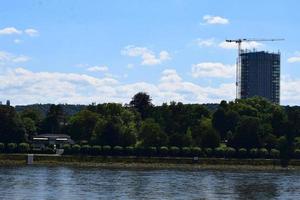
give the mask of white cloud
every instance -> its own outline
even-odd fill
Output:
[[[14,55],[10,53],[4,51],[0,51],[0,65],[15,63],[26,62],[30,59],[29,57],[22,55]]]
[[[201,47],[209,47],[214,45],[215,44],[215,40],[214,38],[204,39],[199,38],[197,39],[196,40],[196,44]]]
[[[160,64],[164,61],[169,60],[171,59],[170,54],[166,51],[161,51],[157,57],[154,52],[145,47],[138,47],[131,45],[128,46],[126,46],[121,52],[122,55],[124,55],[132,57],[141,57],[142,59],[142,65],[155,65]]]
[[[263,44],[255,41],[250,41],[248,42],[246,41],[241,43],[243,44],[241,45],[242,49],[249,49],[258,48],[263,46]],[[228,42],[224,41],[220,43],[219,42],[219,47],[226,49],[236,49],[238,48],[238,44],[233,42]]]
[[[216,62],[202,62],[204,63],[200,63],[192,65],[191,73],[194,78],[203,77],[208,77],[225,78],[229,78],[234,77],[235,73],[235,65],[226,65],[222,63]]]
[[[288,76],[283,76],[281,80],[281,102],[283,102],[286,104],[295,105],[299,105],[300,99],[300,86],[299,88],[300,83],[300,79],[291,78]]]
[[[5,35],[18,34],[22,34],[22,31],[17,29],[14,27],[5,27],[7,28],[0,29],[0,35]]]
[[[296,56],[293,56],[289,58],[288,58],[287,62],[289,63],[293,63],[300,62],[300,52],[296,52],[295,55]]]
[[[14,39],[13,43],[14,42],[16,44],[18,44],[22,42],[20,39]]]
[[[30,36],[33,37],[39,36],[39,32],[35,29],[30,28],[23,31],[25,32],[25,33]]]
[[[15,69],[9,69],[0,74],[0,93],[3,94],[1,98],[11,100],[13,104],[48,103],[74,103],[87,104],[93,102],[111,102],[128,103],[134,94],[140,91],[148,92],[152,97],[155,104],[160,104],[164,102],[177,101],[181,101],[185,103],[191,103],[218,102],[222,99],[230,100],[234,98],[234,86],[231,94],[229,84],[223,84],[218,87],[205,87],[189,82],[185,82],[174,69],[169,69],[162,72],[160,80],[158,84],[143,82],[136,82],[127,84],[121,83],[116,79],[108,77],[98,78],[83,74],[51,72],[33,72],[23,68],[17,68]]]
[[[64,103],[87,104],[94,102],[100,103],[105,102],[109,102],[128,103],[134,94],[140,91],[145,91],[151,95],[154,104],[159,105],[164,102],[177,101],[181,101],[185,103],[217,103],[223,100],[233,100],[235,97],[235,85],[233,82],[229,83],[224,83],[214,86],[204,86],[185,80],[179,75],[175,69],[167,69],[162,72],[158,84],[143,82],[123,83],[114,78],[108,77],[98,78],[83,74],[51,72],[34,72],[21,67],[15,69],[8,69],[0,73],[0,91],[2,99],[10,99],[13,104],[52,103]],[[282,101],[286,104],[298,104],[300,100],[300,79],[283,78],[281,90]]]
[[[204,17],[203,15],[203,20],[205,24],[229,24],[229,20],[226,18],[218,16],[206,15]]]
[[[93,66],[88,68],[87,67],[87,71],[94,72],[105,72],[109,70],[107,66]]]

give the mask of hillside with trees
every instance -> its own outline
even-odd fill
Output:
[[[44,133],[67,134],[78,144],[93,146],[104,146],[125,148],[129,147],[133,148],[156,149],[156,152],[163,147],[184,150],[192,148],[205,151],[208,155],[210,151],[219,152],[223,155],[232,151],[242,155],[245,150],[249,154],[260,150],[264,152],[280,151],[283,156],[289,157],[300,148],[300,107],[283,107],[273,104],[262,98],[257,97],[248,99],[243,99],[230,102],[223,101],[214,108],[209,110],[206,105],[196,104],[185,104],[178,102],[164,103],[158,106],[153,105],[151,97],[147,93],[140,92],[135,95],[129,103],[124,105],[113,103],[94,104],[86,106],[76,106],[72,108],[76,110],[73,114],[67,113],[63,105],[50,105],[45,114],[38,106],[23,108],[19,113],[12,107],[0,105],[0,143],[12,143],[29,142],[33,136]]]

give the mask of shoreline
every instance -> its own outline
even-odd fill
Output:
[[[31,166],[63,166],[86,167],[109,169],[141,170],[218,170],[239,170],[278,171],[300,170],[300,160],[291,160],[289,167],[281,167],[280,160],[276,159],[235,159],[213,158],[200,158],[196,160],[192,158],[170,157],[115,157],[93,156],[80,156],[76,155],[68,156],[59,156],[35,155],[33,163]],[[27,166],[27,154],[0,154],[0,167],[11,166]]]

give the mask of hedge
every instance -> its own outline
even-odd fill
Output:
[[[276,149],[271,149],[270,152],[270,157],[276,159],[280,157],[280,151]]]
[[[191,150],[191,155],[197,157],[203,156],[202,153],[202,151],[200,147],[192,147]]]
[[[237,153],[239,158],[246,158],[248,153],[247,154],[247,149],[243,148],[239,148],[241,149],[238,149]]]
[[[15,143],[8,143],[7,146],[7,151],[10,153],[15,153],[17,150],[17,144]]]
[[[94,155],[100,155],[102,150],[102,147],[98,145],[95,145],[91,147],[91,154]]]
[[[5,150],[5,144],[4,143],[0,143],[0,152],[2,152],[2,154]]]
[[[80,153],[81,147],[80,145],[76,144],[71,147],[71,152],[72,154],[76,154]]]
[[[30,150],[30,145],[27,143],[21,143],[18,145],[18,149],[20,153],[28,153]]]
[[[119,146],[114,146],[113,149],[113,155],[122,155],[123,153],[123,147]]]
[[[131,156],[135,155],[135,148],[131,146],[127,146],[126,148],[125,146],[124,152],[126,155]]]
[[[180,148],[179,148],[175,146],[171,146],[169,150],[169,155],[174,156],[178,156],[180,152]]]
[[[102,148],[102,153],[105,155],[110,155],[111,153],[111,146],[107,145],[104,145]]]
[[[191,154],[191,148],[189,147],[183,147],[181,150],[181,155],[184,156],[190,156]]]
[[[162,156],[167,156],[168,155],[168,151],[169,151],[168,147],[164,146],[163,146],[159,148],[159,155]]]
[[[91,152],[91,146],[89,145],[82,145],[80,151],[81,153],[86,154],[90,154]]]

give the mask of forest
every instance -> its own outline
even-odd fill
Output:
[[[234,155],[238,156],[287,157],[300,157],[300,106],[282,106],[273,104],[265,99],[258,97],[237,100],[228,102],[222,101],[212,110],[201,104],[184,104],[180,102],[165,103],[156,106],[152,104],[152,100],[149,94],[140,92],[133,96],[131,101],[127,104],[110,103],[94,104],[82,107],[73,114],[67,114],[61,105],[49,105],[45,115],[37,109],[30,107],[17,112],[13,106],[0,105],[0,150],[4,150],[10,143],[21,144],[30,144],[31,138],[39,134],[47,133],[58,134],[68,134],[75,141],[76,145],[66,147],[69,151],[82,148],[86,152],[90,149],[103,149],[108,148],[123,151],[143,150],[154,155],[167,151],[173,155],[185,154],[202,155],[229,156]]]

